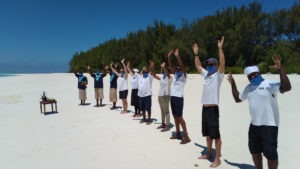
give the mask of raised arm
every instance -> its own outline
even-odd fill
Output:
[[[200,62],[198,51],[199,53],[199,48],[197,43],[196,42],[193,46],[193,50],[195,55],[195,66],[199,73],[202,74],[202,69],[201,60]]]
[[[174,53],[174,54],[181,69],[185,76],[186,78],[186,70],[181,58],[180,59],[179,53],[179,49],[177,48]]]
[[[174,53],[174,51],[172,48],[169,52],[167,58],[168,56],[168,63],[170,70],[172,74],[175,74],[175,70],[172,65],[171,58],[171,57]]]
[[[283,69],[281,63],[282,57],[281,59],[280,55],[276,55],[272,58],[274,62],[274,65],[269,67],[271,68],[275,68],[279,70],[280,77],[280,81],[281,85],[280,88],[280,92],[283,93],[287,91],[291,90],[291,85],[289,79]]]
[[[125,59],[124,58],[121,60],[121,64],[122,63],[125,74],[126,79],[128,77],[128,73],[125,63],[124,64]]]
[[[131,68],[131,65],[129,61],[127,61],[127,69],[130,75],[133,76],[133,72]]]
[[[227,79],[231,85],[232,93],[233,96],[236,103],[242,102],[241,101],[239,98],[239,91],[238,91],[236,86],[235,81],[231,73],[230,73],[227,78]]]
[[[104,68],[104,74],[106,75],[109,71],[109,67],[106,65]]]
[[[224,73],[225,71],[225,57],[223,52],[224,36],[222,36],[221,40],[218,40],[219,57],[219,63],[220,61],[219,70],[220,73]]]
[[[93,73],[91,72],[91,68],[89,64],[87,67],[87,71],[92,77]]]
[[[164,74],[165,72],[167,76],[170,80],[171,77],[169,72],[166,68],[165,66],[165,62],[164,61],[161,65],[161,67],[164,72]]]
[[[120,76],[118,72],[114,69],[112,65],[114,64],[112,62],[110,65],[111,70],[119,77]]]

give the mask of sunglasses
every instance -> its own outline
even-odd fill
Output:
[[[257,77],[260,73],[256,72],[252,73],[247,76],[249,80],[251,80]]]

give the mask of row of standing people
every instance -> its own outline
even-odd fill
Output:
[[[154,78],[160,81],[160,87],[158,95],[158,100],[160,107],[162,124],[157,128],[166,131],[170,131],[170,120],[169,105],[170,105],[175,124],[176,133],[169,138],[182,140],[180,144],[185,144],[191,141],[189,137],[185,121],[183,117],[184,93],[184,89],[187,79],[187,73],[184,65],[179,55],[179,49],[171,50],[168,54],[168,68],[165,63],[161,63],[162,75],[159,76],[154,73],[154,62],[150,60],[150,73],[146,67],[143,67],[140,74],[137,69],[131,69],[130,61],[125,67],[124,59],[121,61],[123,68],[118,72],[111,63],[110,82],[115,81],[118,76],[119,92],[120,98],[123,104],[123,113],[127,113],[127,101],[128,87],[127,83],[128,74],[131,74],[131,86],[132,90],[131,94],[131,105],[135,106],[135,116],[139,116],[139,111],[141,111],[143,116],[141,123],[145,122],[151,124],[151,110],[152,82]],[[244,91],[240,94],[237,89],[233,76],[229,74],[227,79],[232,86],[232,93],[234,98],[237,103],[242,101],[248,99],[251,118],[248,141],[249,149],[253,159],[256,168],[262,168],[262,154],[267,158],[269,168],[274,169],[278,168],[277,140],[279,120],[278,104],[276,98],[278,90],[282,93],[291,89],[291,86],[288,78],[284,72],[281,63],[281,57],[276,55],[273,59],[275,65],[271,67],[278,69],[280,73],[280,82],[269,81],[262,78],[257,66],[250,66],[245,68],[244,72],[248,77],[250,84],[245,87]],[[202,97],[202,135],[206,138],[207,146],[206,154],[199,157],[199,159],[211,159],[213,140],[215,143],[216,155],[210,167],[218,167],[221,163],[221,148],[222,142],[219,127],[219,103],[220,87],[224,78],[225,66],[225,56],[223,52],[224,36],[218,42],[219,61],[215,58],[210,58],[205,61],[206,69],[203,66],[198,53],[198,44],[193,44],[193,49],[195,56],[195,65],[197,70],[204,77]],[[112,109],[115,109],[116,97],[112,97],[116,92],[116,85],[113,89],[111,84],[110,100],[114,103]],[[174,55],[178,64],[175,68],[172,65],[171,58]],[[78,84],[85,80],[80,79],[81,75],[75,75],[79,78]],[[180,127],[182,128],[184,135],[182,139],[180,132]],[[108,67],[105,67],[105,72],[102,77],[108,73]],[[97,78],[97,71],[92,77]],[[79,91],[80,97],[85,94]],[[83,84],[86,88],[87,79]],[[266,92],[272,93],[266,96]],[[146,111],[148,117],[146,120]],[[84,104],[83,100],[80,104]],[[169,75],[174,73],[174,76]]]

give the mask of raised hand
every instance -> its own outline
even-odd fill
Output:
[[[122,64],[124,64],[125,59],[124,57],[121,61]]]
[[[276,55],[273,57],[272,57],[274,64],[273,66],[269,66],[269,68],[281,69],[282,65],[281,64],[282,57],[278,54]]]
[[[150,67],[153,67],[154,65],[154,61],[150,60],[149,61]]]
[[[113,61],[110,65],[111,68],[113,64]]]
[[[179,50],[180,49],[176,48],[174,54],[177,58],[179,55]]]
[[[197,55],[198,55],[199,49],[198,45],[199,44],[195,43],[192,48],[193,48],[194,54]]]
[[[161,65],[161,68],[165,67],[165,62],[164,61]]]
[[[87,69],[90,70],[90,65],[89,66],[88,64]]]
[[[228,82],[232,85],[233,84],[235,83],[234,79],[231,73],[231,71],[227,77]]]
[[[222,49],[224,41],[224,36],[222,36],[221,40],[218,40],[218,48],[221,49]]]
[[[174,54],[174,51],[175,50],[171,49],[168,54],[168,58],[169,57],[173,56],[171,55]]]

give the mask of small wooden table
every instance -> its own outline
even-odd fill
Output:
[[[51,99],[51,100],[40,101],[40,107],[41,113],[43,113],[42,108],[42,104],[44,108],[44,114],[46,111],[46,104],[51,104],[51,108],[52,112],[57,112],[57,102],[55,99]],[[55,104],[55,109],[56,111],[53,111],[53,104]]]

